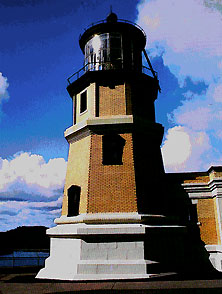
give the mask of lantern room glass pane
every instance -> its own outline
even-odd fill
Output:
[[[122,37],[120,33],[103,33],[105,34],[95,35],[86,43],[85,50],[85,64],[86,66],[85,70],[88,71],[107,69],[113,69],[120,68],[122,64],[122,55],[123,57],[122,48]]]

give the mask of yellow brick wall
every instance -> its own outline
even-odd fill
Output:
[[[92,138],[89,179],[88,206],[88,213],[117,212],[136,212],[137,208],[135,184],[134,165],[133,161],[132,134],[120,134],[126,141],[123,153],[123,165],[102,165],[102,135],[93,135]]]
[[[119,115],[123,115],[126,114],[126,107],[125,90],[125,86],[123,85],[118,85],[113,89],[107,86],[99,86],[99,116]]]
[[[198,220],[201,224],[200,227],[200,233],[202,241],[206,244],[219,244],[220,242],[219,234],[216,219],[217,215],[216,213],[215,200],[213,199],[199,199],[198,202],[197,206]]]
[[[73,185],[77,185],[81,187],[80,206],[80,213],[86,213],[87,209],[87,202],[88,180],[89,165],[90,151],[90,146],[91,140],[90,135],[78,141],[71,143],[69,147],[69,152],[66,177],[65,183],[62,210],[62,215],[67,215],[68,204],[67,191],[68,188]]]
[[[186,179],[182,182],[185,183],[208,183],[209,181],[209,176],[194,176],[194,177],[190,179]]]

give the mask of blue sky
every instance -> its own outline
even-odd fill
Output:
[[[63,188],[67,161],[68,145],[63,136],[64,130],[72,124],[72,107],[71,100],[66,90],[67,83],[66,79],[83,66],[83,56],[78,44],[79,35],[90,23],[106,18],[111,6],[114,12],[121,18],[136,22],[142,26],[147,35],[147,50],[154,68],[158,73],[162,91],[156,102],[156,120],[164,125],[165,131],[162,150],[166,171],[174,172],[207,170],[211,165],[221,165],[222,159],[221,145],[222,141],[222,86],[221,82],[222,64],[222,5],[220,0],[112,0],[0,0],[0,131],[0,230],[4,231],[22,225],[41,225],[52,226],[54,218],[60,215]]]

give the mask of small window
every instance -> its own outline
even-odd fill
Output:
[[[87,110],[87,91],[86,91],[82,93],[80,97],[80,113],[81,113]]]
[[[66,216],[70,217],[73,216],[77,216],[79,213],[79,206],[80,198],[81,188],[79,186],[73,185],[68,189],[68,215]]]
[[[106,165],[121,165],[123,164],[122,160],[123,150],[125,144],[125,140],[119,135],[104,135],[103,138],[103,164]]]
[[[76,101],[77,99],[76,94],[73,99],[73,124],[76,124]]]

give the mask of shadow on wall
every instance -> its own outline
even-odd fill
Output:
[[[146,233],[148,237],[145,241],[145,255],[146,259],[150,259],[159,262],[169,270],[175,271],[187,275],[202,277],[211,274],[219,274],[219,272],[214,268],[209,259],[209,254],[205,247],[205,243],[201,239],[196,208],[192,203],[188,195],[183,188],[177,178],[173,177],[176,175],[165,174],[161,179],[160,190],[160,194],[156,194],[160,204],[159,207],[162,214],[166,216],[165,224],[174,225],[174,229],[172,226],[160,232],[161,228]]]
[[[206,276],[214,275],[218,273],[212,265],[209,259],[209,253],[205,250],[204,244],[201,240],[198,235],[198,231],[196,231],[194,227],[188,226],[188,228],[182,229],[177,228],[161,229],[155,229],[151,230],[147,229],[146,236],[147,236],[144,243],[145,259],[150,260],[157,262],[153,266],[151,272],[154,272],[153,267],[157,268],[156,272],[175,272],[180,274],[186,277],[199,278],[203,278]],[[149,269],[150,272],[150,265],[148,265]]]

